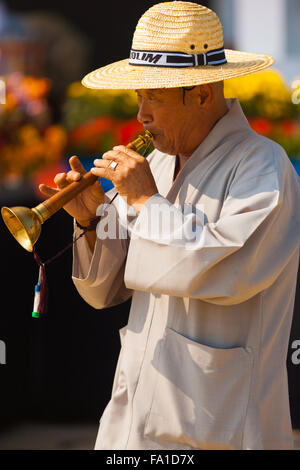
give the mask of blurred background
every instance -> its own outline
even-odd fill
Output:
[[[141,129],[135,118],[137,107],[134,93],[119,91],[94,91],[83,88],[79,82],[85,74],[98,67],[128,57],[135,25],[143,12],[157,2],[144,0],[101,4],[87,0],[81,4],[54,1],[0,1],[0,141],[0,206],[22,205],[32,208],[44,199],[37,189],[40,182],[51,184],[56,173],[68,170],[68,157],[77,154],[88,171],[94,158],[118,143],[128,143]],[[72,254],[71,249],[47,267],[49,290],[49,310],[47,315],[38,319],[32,319],[33,290],[37,280],[38,269],[32,255],[19,246],[0,220],[0,232],[2,267],[0,333],[0,449],[93,449],[99,419],[109,399],[116,364],[120,347],[118,330],[127,324],[130,301],[113,308],[97,311],[85,303],[74,288],[71,278]],[[223,23],[225,47],[272,55],[277,63],[268,71],[225,82],[225,96],[238,98],[254,130],[278,142],[284,147],[296,170],[300,174],[300,45],[299,37],[300,2],[296,0],[212,0],[197,2],[216,11]],[[297,351],[300,346],[299,277],[287,362],[292,420],[297,444],[300,425],[300,366]],[[72,240],[72,219],[60,210],[45,225],[36,248],[43,260],[49,259]],[[112,186],[108,180],[101,180],[106,191]]]

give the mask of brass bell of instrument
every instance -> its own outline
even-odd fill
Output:
[[[24,249],[31,252],[33,251],[33,247],[40,235],[41,231],[41,222],[34,209],[30,209],[25,207],[18,206],[13,208],[2,207],[1,212],[2,217],[8,229],[14,237],[20,244]]]

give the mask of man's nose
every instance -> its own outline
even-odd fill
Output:
[[[139,105],[139,110],[137,114],[137,119],[142,125],[149,123],[153,121],[153,117],[150,110],[145,103],[146,102],[141,102]]]

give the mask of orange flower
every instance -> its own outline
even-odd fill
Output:
[[[51,82],[49,79],[43,78],[37,78],[30,76],[23,78],[23,80],[21,86],[26,95],[34,99],[38,99],[42,98],[47,95],[51,88]]]
[[[92,120],[77,127],[70,133],[69,138],[70,143],[74,144],[82,140],[88,140],[96,134],[100,134],[104,132],[111,131],[115,128],[116,120],[110,117],[103,116],[96,119]]]
[[[23,125],[20,129],[19,128],[17,134],[18,138],[21,142],[25,144],[29,144],[35,141],[40,139],[39,133],[35,126],[31,124],[25,124],[27,125]]]
[[[279,129],[285,136],[289,137],[292,137],[297,131],[297,127],[298,127],[295,121],[291,120],[285,120],[279,123]]]
[[[18,154],[18,158],[23,160],[27,164],[31,164],[37,161],[42,158],[44,154],[45,148],[44,142],[40,140],[36,140],[36,141],[21,147],[22,146],[20,146]]]
[[[57,125],[50,125],[46,130],[44,134],[45,144],[48,145],[53,148],[62,150],[63,151],[67,143],[67,135],[65,131],[61,126]]]
[[[9,112],[14,110],[17,106],[18,102],[17,98],[15,97],[13,93],[9,92],[7,92],[6,95],[5,103],[2,105],[4,110]]]

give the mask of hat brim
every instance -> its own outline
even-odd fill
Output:
[[[227,63],[219,66],[205,66],[178,68],[172,68],[148,66],[134,66],[129,64],[129,59],[121,60],[95,70],[86,75],[81,82],[85,87],[95,89],[143,89],[170,88],[197,85],[215,82],[246,75],[260,71],[269,67],[274,64],[275,60],[271,57],[267,55],[258,54],[225,49]]]

